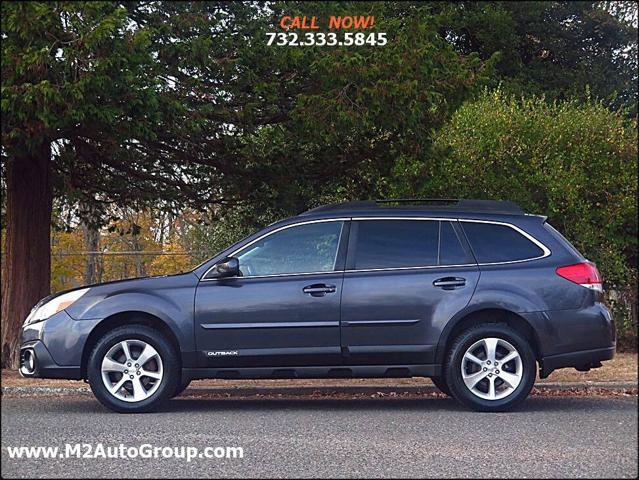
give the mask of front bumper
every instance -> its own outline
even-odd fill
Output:
[[[64,310],[43,321],[27,326],[22,329],[22,343],[20,349],[20,374],[26,377],[82,379],[81,369],[83,352],[89,334],[100,320],[74,320]]]
[[[49,378],[56,379],[72,379],[77,380],[81,379],[81,368],[79,365],[75,366],[66,366],[58,365],[53,359],[50,353],[42,341],[36,340],[21,344],[20,357],[20,367],[19,371],[22,376],[27,377]]]

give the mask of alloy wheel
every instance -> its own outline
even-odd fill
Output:
[[[162,358],[154,347],[144,341],[137,339],[129,339],[118,342],[109,349],[103,358],[101,365],[101,374],[104,385],[111,395],[120,400],[127,402],[139,402],[150,397],[156,392],[162,381],[163,375],[163,365]]]
[[[462,359],[461,366],[462,377],[465,385],[475,396],[487,400],[499,400],[507,397],[515,391],[523,379],[523,364],[520,354],[512,344],[500,338],[491,337],[482,339],[472,344],[466,351]]]

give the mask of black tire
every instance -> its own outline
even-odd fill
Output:
[[[454,341],[448,353],[444,368],[444,378],[453,397],[466,406],[476,411],[493,412],[507,411],[517,406],[527,397],[533,386],[537,371],[535,356],[529,341],[517,331],[505,324],[497,323],[485,323],[470,328],[459,335]],[[468,349],[484,338],[493,338],[502,339],[516,349],[519,354],[522,370],[518,386],[504,398],[492,400],[482,398],[471,391],[466,385],[462,376],[462,360]],[[513,363],[507,362],[507,368],[512,368]],[[483,381],[485,386],[489,383],[487,378]],[[496,378],[493,383],[498,384]],[[504,381],[500,379],[500,385]]]
[[[431,380],[436,387],[443,393],[449,396],[452,396],[450,390],[443,377],[439,376],[437,377],[431,377]]]
[[[87,370],[88,381],[95,396],[103,405],[112,410],[122,413],[137,413],[153,411],[157,409],[169,399],[176,390],[180,380],[180,370],[178,356],[170,342],[159,332],[149,327],[141,325],[130,325],[117,328],[107,333],[97,341],[88,359]],[[154,348],[159,355],[162,363],[162,377],[155,391],[148,398],[133,402],[124,401],[111,394],[103,382],[101,366],[104,358],[111,348],[125,340],[142,341]],[[132,352],[132,358],[136,358]],[[129,385],[127,389],[133,386]]]
[[[186,381],[182,380],[177,384],[177,386],[174,392],[170,398],[174,398],[178,396],[184,392],[188,387],[190,383],[190,380]]]

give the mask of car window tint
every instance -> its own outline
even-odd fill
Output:
[[[463,247],[461,242],[450,221],[441,221],[440,242],[440,252],[439,265],[459,265],[471,263],[474,263],[474,261]]]
[[[326,272],[334,270],[341,231],[343,222],[333,221],[301,225],[288,228],[272,234],[251,245],[237,255],[240,265],[240,270],[243,276],[253,276],[295,273]]]
[[[479,263],[486,263],[523,260],[539,257],[543,255],[543,250],[534,243],[509,226],[484,223],[462,222],[463,228],[468,238],[474,253]]]
[[[367,220],[358,222],[358,230],[355,248],[355,258],[354,269],[390,268],[437,265],[438,251],[438,221],[408,220]]]

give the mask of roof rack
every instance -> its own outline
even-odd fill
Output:
[[[444,199],[422,198],[408,198],[406,199],[381,199],[375,200],[353,201],[335,204],[331,204],[318,207],[306,211],[301,215],[324,212],[335,212],[347,210],[373,210],[377,208],[410,207],[419,210],[442,210],[465,211],[470,212],[479,211],[489,213],[501,213],[519,215],[523,215],[525,212],[520,206],[513,202],[507,201],[476,199]]]

